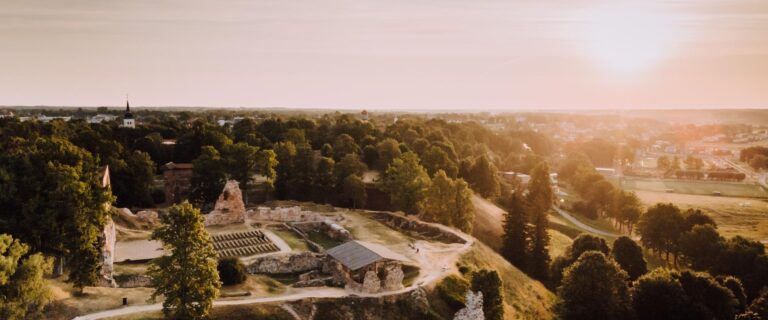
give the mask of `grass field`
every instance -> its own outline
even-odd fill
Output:
[[[712,196],[677,194],[673,193],[642,191],[635,192],[645,206],[649,206],[659,203],[672,203],[684,210],[690,208],[699,209],[713,218],[718,225],[719,232],[726,237],[740,235],[749,239],[761,241],[768,244],[768,201],[764,199],[735,198]]]
[[[269,227],[269,229],[281,238],[290,246],[293,251],[310,251],[309,247],[304,239],[303,239],[294,232],[283,227]]]
[[[667,179],[656,179],[644,178],[626,177],[621,180],[621,186],[624,190],[635,191],[645,191],[664,192],[681,194],[702,195],[713,195],[713,193],[718,192],[724,197],[766,198],[768,198],[768,192],[760,186],[752,184],[724,182],[698,181]],[[612,179],[611,182],[618,184],[617,179]]]

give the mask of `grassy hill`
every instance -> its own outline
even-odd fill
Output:
[[[477,195],[473,195],[472,199],[475,209],[475,221],[473,226],[472,235],[473,236],[494,250],[499,250],[501,246],[503,234],[503,224],[505,211],[497,206],[493,203]],[[555,257],[562,253],[572,242],[572,238],[579,234],[580,230],[571,230],[564,226],[551,222],[549,233],[550,235],[550,256]]]
[[[530,278],[499,255],[492,249],[480,242],[476,242],[471,249],[460,258],[458,265],[474,269],[492,269],[498,272],[503,281],[504,289],[505,319],[549,319],[553,318],[552,308],[555,301],[555,295],[544,287],[541,283]]]

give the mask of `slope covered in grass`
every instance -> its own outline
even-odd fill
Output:
[[[475,209],[475,219],[472,232],[473,236],[491,248],[497,251],[500,249],[504,232],[503,228],[505,211],[491,202],[477,195],[473,195],[472,199]],[[579,231],[564,233],[560,231],[566,231],[558,229],[559,225],[553,222],[549,231],[550,237],[550,256],[554,258],[562,253],[572,242],[572,238],[579,234]]]
[[[553,319],[552,307],[555,301],[555,295],[544,287],[541,283],[530,278],[490,248],[482,243],[476,242],[469,251],[460,258],[458,264],[460,268],[465,267],[471,269],[492,269],[498,272],[503,282],[504,287],[505,319]]]

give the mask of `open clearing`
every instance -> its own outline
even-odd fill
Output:
[[[722,182],[681,180],[671,179],[662,179],[625,177],[620,180],[622,189],[630,191],[645,191],[664,192],[671,191],[668,193],[699,195],[711,195],[718,191],[723,197],[768,198],[768,192],[758,185],[744,183]],[[614,183],[618,183],[617,179],[612,179]]]
[[[672,203],[684,210],[691,208],[699,209],[714,218],[722,235],[728,237],[739,235],[749,239],[768,242],[768,202],[763,199],[735,198],[699,195],[691,195],[661,192],[641,191],[635,191],[644,205],[649,206],[659,203]]]

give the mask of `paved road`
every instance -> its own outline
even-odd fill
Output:
[[[281,302],[288,302],[311,298],[339,298],[351,296],[364,297],[380,297],[399,294],[411,291],[423,286],[437,281],[450,274],[446,271],[455,269],[455,263],[463,253],[469,250],[474,242],[473,238],[465,234],[445,226],[433,223],[432,225],[451,232],[464,239],[465,243],[452,245],[448,248],[444,245],[436,245],[427,241],[417,241],[415,245],[420,249],[417,258],[421,271],[418,277],[411,286],[399,290],[368,294],[340,288],[325,287],[317,288],[303,288],[298,292],[286,295],[230,300],[215,300],[213,306],[223,306]],[[125,315],[162,310],[162,303],[148,305],[132,306],[98,312],[86,315],[75,317],[74,320],[87,320],[100,319]]]
[[[557,207],[552,208],[557,212],[564,218],[572,223],[578,227],[590,233],[610,237],[619,237],[623,235],[597,229],[583,223],[574,217],[568,212]]]

